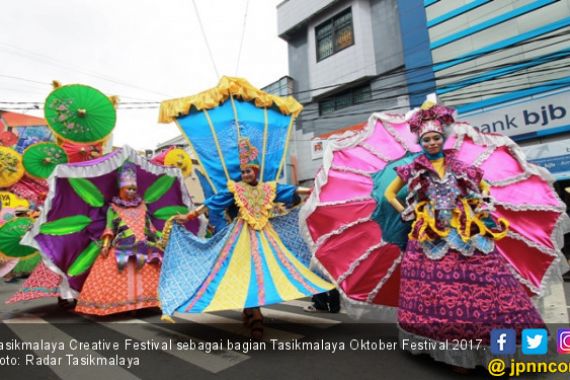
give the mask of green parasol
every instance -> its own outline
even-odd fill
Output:
[[[32,226],[33,220],[27,217],[20,217],[11,220],[4,224],[0,229],[0,252],[9,257],[24,257],[36,252],[37,249],[30,247],[19,244],[21,239]]]
[[[22,160],[25,169],[30,176],[43,179],[48,178],[58,164],[67,163],[68,159],[67,155],[63,148],[54,143],[43,142],[31,145],[24,151]]]
[[[87,143],[101,141],[113,130],[116,120],[116,112],[112,101],[97,89],[83,85],[75,84],[60,87],[52,91],[48,96],[45,103],[45,117],[52,131],[60,138],[64,140],[82,143]]]

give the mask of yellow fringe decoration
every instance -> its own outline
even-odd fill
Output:
[[[119,97],[117,96],[109,96],[108,98],[111,102],[114,108],[116,109],[119,103]]]
[[[471,227],[474,223],[478,228],[479,232],[477,234],[490,236],[495,240],[499,240],[503,238],[507,235],[510,224],[505,218],[498,218],[497,221],[501,228],[499,228],[500,232],[495,232],[485,225],[483,219],[488,216],[486,212],[482,212],[475,214],[468,200],[462,199],[461,201],[464,207],[466,220],[464,228],[462,228],[460,220],[461,215],[461,211],[457,208],[453,210],[453,215],[450,223],[450,227],[456,229],[459,235],[464,242],[469,241],[475,234],[471,232]],[[431,212],[428,201],[421,201],[416,205],[415,210],[416,218],[413,223],[410,232],[408,236],[410,240],[417,240],[421,243],[431,239],[425,231],[429,228],[434,233],[443,238],[449,235],[450,229],[441,230],[437,228],[436,221]],[[417,238],[413,236],[416,224],[423,220],[423,224],[417,234]]]
[[[303,106],[292,97],[281,97],[269,94],[254,87],[246,80],[242,78],[230,77],[223,76],[217,86],[213,88],[192,96],[168,100],[163,101],[160,106],[159,117],[159,123],[168,123],[173,122],[176,118],[184,115],[188,115],[192,107],[200,111],[212,109],[220,105],[232,96],[237,97],[245,101],[253,101],[258,108],[267,108],[275,106],[279,109],[281,113],[295,117],[302,111]]]

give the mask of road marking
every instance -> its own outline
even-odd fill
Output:
[[[131,319],[118,321],[98,323],[103,326],[140,341],[144,342],[149,340],[155,342],[172,342],[172,350],[161,350],[161,351],[198,366],[213,373],[217,373],[249,359],[250,357],[241,353],[233,351],[212,351],[208,353],[198,350],[180,350],[176,349],[176,342],[187,342],[192,341],[197,344],[204,341],[163,327],[140,319]]]
[[[235,311],[237,318],[229,318],[207,313],[198,314],[180,313],[176,312],[174,315],[175,317],[196,323],[208,325],[209,327],[218,329],[238,335],[250,337],[250,329],[242,324],[240,319],[242,313]],[[264,325],[264,331],[263,340],[277,339],[286,341],[300,339],[305,336],[302,335],[272,328]]]
[[[62,379],[100,380],[104,379],[135,380],[139,378],[129,372],[125,369],[119,366],[80,366],[68,365],[66,354],[74,355],[76,357],[81,357],[90,356],[96,358],[103,358],[104,356],[93,350],[82,350],[79,353],[71,350],[68,343],[74,338],[55,327],[45,320],[41,318],[25,315],[25,316],[8,319],[3,321],[22,341],[33,342],[38,342],[39,338],[37,330],[25,325],[32,323],[37,324],[41,324],[41,339],[50,342],[63,342],[65,346],[65,350],[58,350],[54,353],[48,350],[32,350],[38,358],[46,358],[49,356],[55,359],[62,358],[59,365],[48,365],[53,372]],[[20,365],[25,365],[25,359],[23,359]]]

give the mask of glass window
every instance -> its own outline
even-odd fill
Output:
[[[345,48],[352,45],[354,41],[351,8],[348,9],[328,20],[316,27],[315,31],[316,35],[317,57],[317,62]]]
[[[366,83],[366,85],[347,90],[327,98],[319,102],[319,114],[322,115],[330,114],[338,110],[355,105],[360,103],[364,103],[372,99],[372,95],[370,85]]]

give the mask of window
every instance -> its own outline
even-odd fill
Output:
[[[332,55],[345,48],[350,46],[354,43],[351,8],[349,8],[321,24],[315,28],[317,52],[317,62]]]
[[[338,110],[354,105],[368,101],[371,99],[371,90],[369,84],[351,89],[332,96],[319,102],[319,114],[322,115],[330,114]]]

